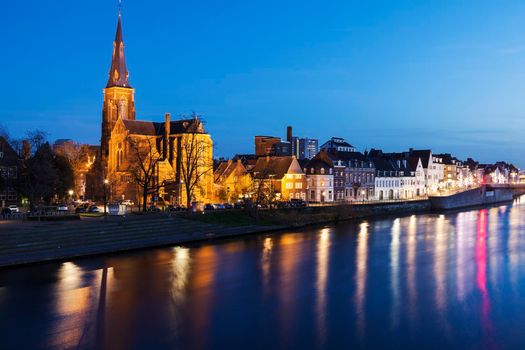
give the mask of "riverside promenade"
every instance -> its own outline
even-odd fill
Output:
[[[257,225],[252,218],[241,212],[221,212],[204,214],[200,217],[194,216],[190,219],[164,213],[118,217],[108,216],[106,222],[103,217],[93,218],[84,217],[80,220],[51,222],[19,221],[0,221],[0,268],[11,266],[56,260],[62,260],[91,255],[121,252],[131,250],[164,246],[268,232],[320,224],[325,224],[354,219],[360,219],[395,214],[423,212],[429,209],[429,201],[415,201],[331,206],[264,210],[260,211],[260,219]]]
[[[280,225],[265,226],[259,225],[227,226],[206,223],[163,214],[142,216],[110,217],[105,221],[101,218],[86,218],[75,221],[51,222],[18,222],[0,221],[0,267],[5,267],[40,262],[73,258],[77,257],[178,244],[219,238],[223,238],[278,230],[286,228]]]

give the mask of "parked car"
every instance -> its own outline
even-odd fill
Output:
[[[57,212],[58,208],[55,206],[47,206],[42,208],[41,209],[41,213],[45,215],[51,215],[56,212]]]
[[[148,207],[147,210],[149,212],[159,212],[162,210],[159,207],[152,205]]]
[[[216,209],[214,205],[209,203],[207,204],[205,204],[204,209],[205,210],[214,210]]]
[[[222,210],[226,208],[225,207],[223,204],[219,203],[215,204],[214,203],[214,207],[218,210]]]
[[[232,209],[234,208],[233,204],[229,203],[224,203],[224,208],[227,209]]]
[[[171,212],[176,211],[183,211],[185,208],[183,206],[177,205],[171,205],[171,204],[167,206],[167,210]]]
[[[12,213],[10,208],[8,207],[6,207],[2,209],[2,214],[4,215],[8,215]]]
[[[100,213],[101,211],[99,207],[95,205],[88,207],[88,212],[91,213]]]
[[[306,207],[307,205],[307,204],[304,200],[300,199],[291,199],[290,202],[291,203],[293,207]]]
[[[122,204],[117,203],[113,203],[109,205],[109,215],[118,216],[122,216],[126,214],[126,206]]]
[[[242,209],[244,206],[242,202],[236,202],[233,207],[235,208],[233,209]]]
[[[15,205],[9,205],[8,208],[9,208],[11,213],[18,213],[20,212],[18,207]]]
[[[62,203],[58,205],[58,211],[61,212],[67,212],[69,209],[67,205]]]
[[[131,200],[127,199],[128,200],[124,200],[120,203],[123,205],[129,206],[133,206],[134,204],[135,203]]]
[[[85,206],[80,206],[75,209],[75,213],[86,213],[87,209]]]

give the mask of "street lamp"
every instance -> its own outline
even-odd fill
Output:
[[[109,182],[109,180],[108,179],[104,179],[104,184],[103,188],[104,192],[104,217],[106,217],[107,213],[107,186]]]
[[[74,192],[74,191],[70,189],[68,192],[70,199],[70,204],[72,201],[72,196]]]
[[[273,179],[275,176],[274,174],[270,174],[268,175],[270,182],[270,196],[269,205],[270,209],[272,207],[272,203],[274,198],[274,192]]]

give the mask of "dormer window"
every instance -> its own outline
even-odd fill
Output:
[[[325,174],[325,169],[323,168],[321,168],[320,171],[321,174]]]

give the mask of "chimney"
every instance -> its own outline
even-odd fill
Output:
[[[287,126],[287,141],[291,143],[292,141],[292,126]]]
[[[170,134],[170,121],[171,123],[170,113],[165,113],[165,130],[166,136],[167,138]]]
[[[167,158],[170,153],[169,147],[170,139],[170,128],[171,126],[170,113],[165,113],[165,124],[164,147],[163,154],[165,159]]]

